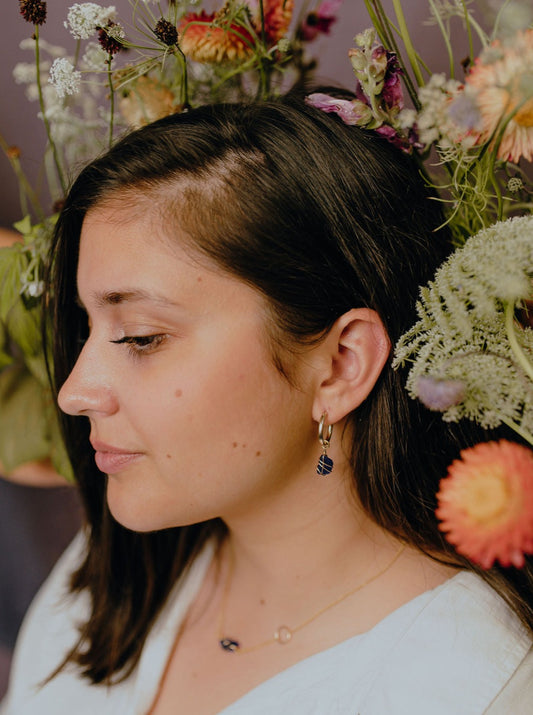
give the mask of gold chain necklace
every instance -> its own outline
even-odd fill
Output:
[[[364,588],[377,579],[390,569],[398,559],[405,549],[403,544],[388,564],[368,579],[339,597],[322,608],[304,621],[292,628],[285,625],[279,626],[272,637],[253,646],[243,648],[237,640],[224,635],[225,627],[225,616],[234,567],[234,558],[233,551],[230,552],[230,561],[227,578],[224,588],[218,623],[218,640],[221,647],[224,651],[236,654],[250,653],[270,644],[275,643],[282,645],[289,643],[295,633],[301,630],[327,611]]]

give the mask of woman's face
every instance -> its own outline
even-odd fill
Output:
[[[110,510],[118,521],[130,529],[145,531],[198,522],[219,516],[227,520],[274,507],[278,499],[298,490],[297,484],[312,478],[319,450],[312,414],[313,388],[318,380],[311,361],[303,361],[298,373],[298,390],[290,385],[273,365],[266,336],[265,302],[256,291],[214,266],[193,258],[179,247],[179,228],[171,244],[154,214],[124,208],[118,202],[90,211],[83,224],[77,277],[79,297],[89,316],[90,334],[73,369],[58,395],[61,409],[70,414],[89,417],[97,467],[108,476],[107,496]]]

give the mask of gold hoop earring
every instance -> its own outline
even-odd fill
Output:
[[[318,438],[323,451],[319,458],[316,470],[317,474],[322,475],[327,475],[331,473],[333,468],[333,461],[327,454],[327,449],[329,448],[334,425],[328,424],[326,430],[324,430],[327,416],[327,412],[324,412],[321,417],[318,428]]]

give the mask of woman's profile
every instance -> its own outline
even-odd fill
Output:
[[[468,424],[449,424],[406,395],[404,372],[391,367],[392,346],[412,322],[419,285],[427,281],[450,249],[438,202],[430,198],[416,161],[374,133],[345,125],[291,93],[279,100],[207,106],[160,120],[128,135],[82,171],[68,195],[55,235],[48,293],[53,326],[53,372],[68,448],[85,507],[86,525],[57,566],[29,612],[17,646],[10,691],[1,709],[2,715],[82,712],[203,715],[347,713],[526,713],[531,702],[533,604],[531,568],[480,570],[455,552],[439,530],[434,511],[439,480],[460,449],[480,441],[480,431]]]

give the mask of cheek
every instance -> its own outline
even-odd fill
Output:
[[[173,460],[178,454],[192,456],[196,453],[198,466],[207,457],[219,459],[221,466],[245,454],[256,459],[264,454],[271,430],[269,426],[290,397],[290,388],[262,351],[256,347],[238,352],[234,350],[230,357],[219,354],[199,365],[191,372],[181,374],[174,382],[165,399],[166,418],[160,420],[158,431],[153,427],[154,434],[165,435],[166,449],[164,457],[168,462],[168,453]]]

